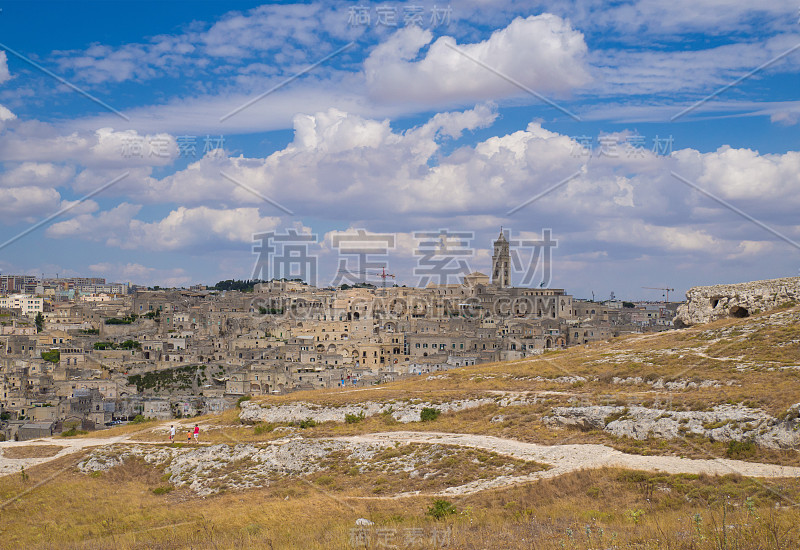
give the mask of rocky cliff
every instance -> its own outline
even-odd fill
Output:
[[[687,326],[706,323],[720,318],[733,317],[743,318],[754,314],[773,309],[788,303],[800,302],[800,276],[735,284],[694,287],[687,292],[687,302],[677,309],[676,326]]]

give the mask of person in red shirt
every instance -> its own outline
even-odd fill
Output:
[[[194,438],[196,443],[199,442],[199,436],[200,430],[198,425],[196,424],[194,428]]]

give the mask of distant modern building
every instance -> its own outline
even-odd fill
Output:
[[[35,276],[25,275],[0,275],[0,293],[6,294],[21,293],[26,293],[33,294],[37,285],[37,279]]]
[[[34,314],[38,312],[43,312],[44,304],[42,298],[24,294],[16,294],[4,297],[0,297],[0,308],[16,309],[20,309],[23,315],[27,315]]]

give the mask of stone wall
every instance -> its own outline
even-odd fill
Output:
[[[687,302],[677,309],[676,326],[680,327],[706,323],[720,318],[735,317],[741,318],[772,309],[791,302],[800,302],[800,276],[735,284],[694,287],[687,292]]]

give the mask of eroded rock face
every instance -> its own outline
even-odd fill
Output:
[[[271,480],[284,476],[304,476],[318,471],[324,468],[322,461],[332,453],[346,450],[348,457],[361,463],[368,463],[378,451],[392,444],[390,442],[376,443],[356,443],[325,439],[315,440],[298,440],[289,437],[266,445],[240,444],[218,444],[209,446],[167,447],[156,447],[149,445],[121,445],[105,447],[92,452],[88,457],[78,464],[78,469],[84,473],[101,472],[120,465],[133,458],[139,458],[162,469],[171,484],[178,486],[187,486],[197,494],[204,496],[216,493],[225,488],[251,488],[268,486]]]
[[[133,459],[142,460],[164,473],[162,479],[177,487],[186,487],[202,497],[229,489],[246,489],[266,487],[286,477],[302,478],[331,468],[331,464],[353,476],[368,472],[440,481],[442,493],[463,494],[490,487],[497,483],[502,485],[518,476],[541,470],[541,465],[507,460],[489,461],[481,466],[480,472],[463,478],[460,485],[450,484],[450,476],[458,471],[458,460],[469,460],[477,465],[478,459],[463,445],[413,442],[404,445],[392,439],[365,441],[357,437],[320,439],[289,436],[267,442],[204,445],[168,446],[138,443],[112,445],[95,449],[78,464],[78,469],[85,474],[108,471]]]
[[[578,427],[584,430],[598,429],[619,436],[642,440],[652,437],[662,439],[675,439],[690,435],[697,435],[717,441],[753,441],[759,446],[776,449],[792,449],[800,445],[800,424],[795,417],[790,420],[775,418],[760,410],[741,406],[723,405],[708,411],[675,411],[642,407],[598,406],[558,407],[553,409],[552,415],[544,418],[545,423]],[[791,410],[796,412],[800,406],[796,403]]]
[[[490,404],[496,404],[502,407],[527,404],[534,402],[523,398],[490,398],[468,399],[440,403],[395,401],[386,403],[368,401],[361,404],[325,407],[304,402],[297,402],[281,405],[264,405],[246,400],[241,405],[240,419],[246,423],[269,422],[297,422],[309,419],[319,422],[344,422],[347,414],[355,415],[362,414],[366,417],[382,414],[389,414],[400,423],[418,422],[423,408],[437,408],[443,413],[471,409]]]
[[[687,302],[677,309],[676,326],[686,326],[707,323],[717,319],[731,317],[747,317],[753,314],[773,309],[789,302],[800,302],[800,277],[790,277],[777,279],[756,281],[736,284],[693,287],[687,293]]]

